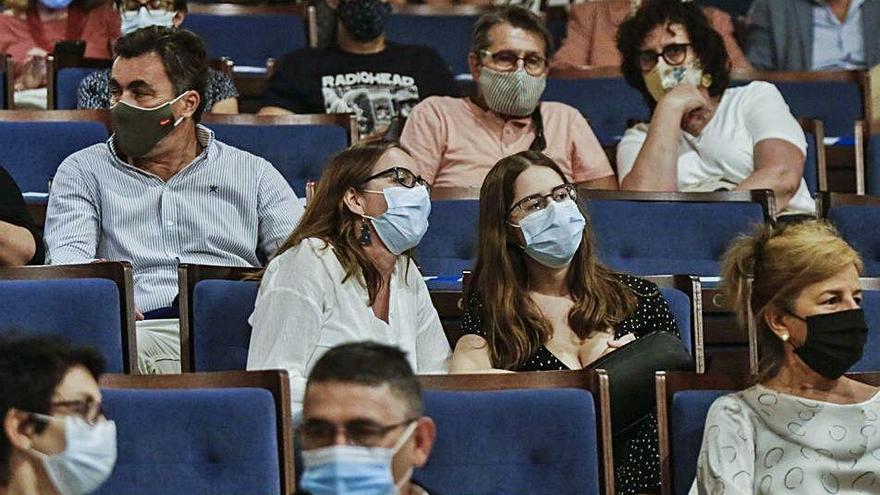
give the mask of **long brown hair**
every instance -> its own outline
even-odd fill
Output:
[[[528,294],[528,275],[524,251],[517,244],[508,226],[508,211],[514,200],[514,183],[521,173],[531,166],[551,167],[565,181],[565,175],[552,160],[539,152],[526,151],[502,159],[490,171],[481,187],[477,260],[470,289],[479,295],[483,307],[482,322],[493,366],[511,370],[522,365],[542,346],[552,338],[552,327]],[[636,300],[632,291],[618,280],[614,273],[598,261],[589,228],[585,228],[581,243],[569,267],[567,285],[574,304],[568,316],[568,324],[578,336],[585,338],[592,330],[604,330],[625,320],[635,310]]]
[[[405,151],[396,142],[379,141],[354,146],[341,152],[333,157],[325,167],[315,191],[298,225],[289,237],[278,249],[276,257],[308,238],[318,238],[333,246],[335,254],[345,271],[343,282],[356,275],[368,291],[370,306],[374,303],[383,283],[380,273],[367,256],[359,242],[358,222],[359,216],[351,212],[344,203],[343,198],[350,189],[359,189],[362,183],[373,174],[373,167],[388,150],[395,147]],[[380,242],[374,232],[373,242]],[[408,251],[404,256],[411,256]]]
[[[843,240],[832,225],[824,221],[808,221],[776,228],[766,225],[757,226],[752,234],[739,237],[730,245],[722,260],[722,288],[724,300],[731,302],[741,326],[747,325],[751,313],[757,327],[760,357],[756,382],[762,382],[775,377],[778,373],[785,354],[783,341],[767,326],[764,315],[769,307],[793,311],[795,301],[805,286],[830,278],[851,265],[861,274],[863,267],[862,260],[856,251]]]

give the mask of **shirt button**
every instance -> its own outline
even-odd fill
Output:
[[[173,226],[174,224],[174,222],[172,221],[167,221],[166,224],[168,226]]]

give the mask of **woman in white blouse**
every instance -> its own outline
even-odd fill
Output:
[[[369,340],[396,346],[407,352],[411,364],[418,373],[446,372],[450,348],[422,277],[410,255],[410,250],[418,244],[427,229],[430,204],[428,188],[422,179],[412,173],[414,162],[407,152],[392,143],[377,143],[353,147],[334,157],[326,167],[302,220],[265,270],[250,323],[253,327],[247,363],[247,369],[286,369],[290,375],[293,409],[300,409],[308,372],[321,355],[332,347],[347,342]]]
[[[727,300],[732,301],[740,318],[745,318],[749,308],[755,316],[762,358],[756,384],[752,388],[717,399],[708,413],[696,478],[690,494],[775,494],[779,493],[830,494],[880,493],[880,395],[878,389],[842,375],[860,359],[867,336],[859,280],[862,264],[858,254],[826,223],[811,221],[774,231],[765,226],[754,235],[738,239],[725,256],[723,275]],[[748,276],[754,275],[750,302],[747,289]]]

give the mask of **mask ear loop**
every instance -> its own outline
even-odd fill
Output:
[[[397,454],[402,447],[410,438],[418,425],[418,419],[415,419],[404,431],[404,432],[395,444],[391,449],[392,453],[392,457]],[[406,473],[401,477],[400,481],[395,483],[395,487],[399,493],[403,486],[405,484],[410,480],[414,471],[414,467],[410,466]]]

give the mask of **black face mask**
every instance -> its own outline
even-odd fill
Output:
[[[807,335],[805,343],[793,351],[813,370],[828,379],[837,379],[850,369],[862,356],[867,337],[868,329],[864,316],[863,310],[859,308],[832,313],[815,315],[804,318],[789,312],[793,316],[807,323]]]
[[[337,10],[339,20],[352,37],[358,41],[364,42],[373,40],[383,33],[385,22],[392,9],[391,4],[375,0],[341,0]]]

